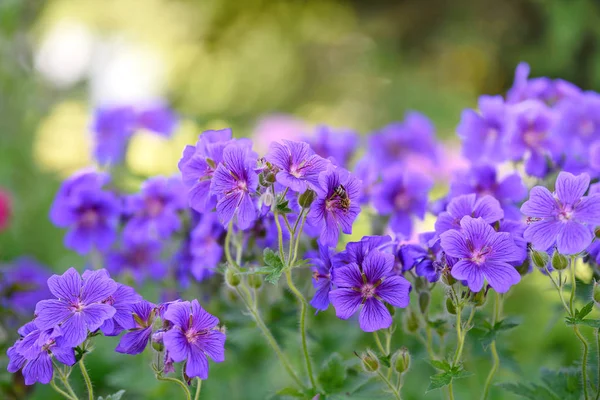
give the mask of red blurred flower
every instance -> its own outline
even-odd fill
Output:
[[[7,192],[0,188],[0,231],[5,230],[8,226],[12,208],[11,205],[11,198]]]

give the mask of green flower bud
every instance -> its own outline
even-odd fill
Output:
[[[569,263],[569,261],[567,257],[561,254],[557,251],[556,250],[553,254],[551,264],[552,262],[552,267],[557,270],[563,270],[568,267]]]
[[[252,274],[248,276],[248,284],[251,288],[258,289],[262,286],[262,278],[260,275],[256,274]]]
[[[362,363],[363,369],[367,372],[377,372],[379,369],[380,363],[376,355],[370,351],[369,351],[365,354],[364,352],[361,356]]]
[[[269,172],[265,177],[266,182],[272,184],[276,182],[276,177],[275,173],[271,172]]]
[[[388,303],[385,303],[385,305],[387,309],[390,313],[390,314],[393,318],[396,312],[396,308]]]
[[[480,307],[484,305],[486,301],[486,291],[482,289],[478,292],[472,294],[470,301],[475,307]]]
[[[425,289],[427,289],[428,283],[426,279],[422,277],[417,277],[415,280],[414,287],[416,291],[416,292],[420,292],[424,290]]]
[[[546,252],[542,252],[534,250],[532,250],[531,253],[531,258],[535,266],[539,268],[543,269],[547,266],[549,258],[548,254]]]
[[[421,292],[419,295],[419,307],[422,314],[426,314],[427,313],[430,302],[431,296],[429,292]]]
[[[225,276],[225,280],[227,285],[233,288],[237,287],[240,283],[241,281],[241,277],[233,270],[229,268],[226,271]]]
[[[596,281],[594,281],[594,283],[592,295],[594,301],[596,305],[600,306],[600,284]]]
[[[442,275],[442,280],[446,285],[451,286],[456,283],[456,279],[455,278],[451,276],[450,271],[446,270]]]
[[[393,364],[394,368],[399,374],[403,374],[408,370],[410,366],[411,358],[409,351],[406,347],[402,347],[401,349],[397,351],[393,357]]]
[[[409,308],[407,308],[405,314],[405,326],[407,331],[411,333],[414,333],[418,331],[420,324],[420,322],[418,316]]]
[[[309,208],[313,202],[316,196],[316,194],[313,190],[309,189],[306,190],[306,191],[299,196],[298,201],[299,205],[303,208]]]
[[[456,315],[457,311],[456,307],[454,303],[450,297],[446,298],[446,308],[449,313],[453,315]]]
[[[595,230],[595,237],[599,239],[600,239],[600,228],[599,228]]]

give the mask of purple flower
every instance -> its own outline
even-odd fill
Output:
[[[497,232],[482,218],[473,218],[466,215],[461,221],[461,230],[450,230],[441,234],[441,247],[448,255],[459,260],[452,266],[451,273],[454,278],[465,281],[472,292],[479,292],[483,287],[485,279],[497,293],[506,293],[510,287],[520,281],[520,276],[516,269],[509,263],[516,261],[518,251],[510,234],[505,232]]]
[[[137,283],[141,283],[147,277],[156,280],[163,279],[167,271],[166,265],[161,259],[162,246],[160,242],[155,240],[146,240],[132,239],[125,237],[120,249],[113,250],[106,255],[106,268],[113,274],[130,274]]]
[[[47,268],[39,263],[32,257],[21,257],[6,265],[0,265],[0,305],[10,309],[19,314],[27,314],[33,312],[38,301],[49,298],[50,294],[46,283],[51,274]]]
[[[214,274],[223,256],[223,248],[219,241],[225,231],[220,223],[219,224],[214,213],[201,215],[203,216],[191,233],[190,246],[190,251],[192,258],[190,267],[190,271],[196,280],[201,281]]]
[[[583,197],[589,186],[591,180],[587,174],[575,176],[567,172],[561,172],[556,181],[554,194],[544,187],[538,186],[531,189],[529,200],[524,203],[520,210],[529,218],[530,224],[524,232],[524,238],[531,243],[536,249],[544,251],[555,245],[561,254],[576,254],[582,252],[591,244],[594,237],[593,228],[600,223],[600,194],[595,194]]]
[[[225,227],[237,215],[237,227],[243,230],[249,228],[256,218],[256,209],[251,196],[256,191],[258,184],[258,176],[253,169],[257,161],[250,152],[248,148],[238,143],[232,143],[223,150],[223,162],[218,165],[211,183],[210,190],[217,198],[217,214],[221,222]]]
[[[505,104],[501,96],[480,96],[478,103],[478,108],[479,112],[471,109],[463,110],[460,122],[457,128],[457,132],[463,143],[463,155],[469,160],[473,162],[487,162],[496,163],[506,160],[506,140],[507,112]]]
[[[518,220],[523,218],[516,204],[523,200],[527,195],[527,189],[519,175],[515,173],[507,176],[503,179],[499,181],[495,168],[491,166],[482,165],[480,166],[474,166],[469,170],[462,173],[458,173],[451,182],[449,196],[452,197],[459,195],[475,193],[479,196],[490,195],[498,200],[504,212],[504,218]]]
[[[150,302],[143,300],[130,305],[127,309],[128,313],[127,318],[123,323],[123,328],[129,330],[121,339],[115,350],[120,353],[135,355],[143,352],[150,339],[152,332],[152,327],[156,313],[156,306]]]
[[[185,208],[185,195],[184,188],[180,180],[176,178],[154,177],[146,181],[142,186],[140,193],[129,196],[126,200],[125,212],[131,216],[124,229],[124,236],[135,239],[151,238],[164,239],[168,238],[182,226],[178,213]]]
[[[418,173],[409,172],[396,168],[386,169],[383,175],[382,181],[373,189],[372,199],[375,209],[382,214],[391,214],[389,225],[393,232],[399,233],[407,237],[411,235],[413,228],[413,217],[423,219],[426,211],[428,194],[432,186],[432,182],[426,177]]]
[[[446,231],[453,229],[460,229],[460,221],[465,216],[470,216],[474,218],[480,217],[489,224],[496,222],[504,217],[504,213],[498,200],[488,195],[477,198],[477,194],[469,194],[455,197],[448,203],[447,210],[440,213],[435,224],[435,232],[439,235]]]
[[[121,207],[117,198],[113,193],[103,190],[102,185],[106,183],[107,179],[105,175],[86,171],[73,176],[63,183],[53,203],[50,214],[50,219],[57,227],[70,228],[65,238],[65,245],[81,254],[89,253],[93,248],[103,251],[107,250],[116,239],[116,231],[119,221]]]
[[[157,103],[150,106],[145,107],[138,112],[137,121],[138,126],[163,136],[168,137],[173,133],[177,125],[177,117],[171,109],[165,105],[160,103]]]
[[[7,352],[9,360],[8,369],[9,373],[14,373],[21,369],[25,380],[25,385],[31,385],[37,382],[44,384],[49,384],[53,377],[53,366],[52,357],[61,363],[71,366],[75,364],[76,360],[73,348],[65,344],[63,335],[59,328],[53,328],[43,331],[35,328],[35,324],[31,322],[23,326],[18,332],[22,336]]]
[[[128,142],[136,127],[136,117],[133,107],[116,107],[100,108],[96,110],[92,124],[92,128],[94,145],[93,156],[100,164],[118,163],[122,161],[124,157]]]
[[[311,136],[307,137],[303,140],[309,144],[311,149],[322,158],[331,160],[335,165],[347,168],[351,159],[357,148],[359,141],[359,137],[355,132],[347,130],[336,130],[324,125],[316,127],[315,133]]]
[[[427,232],[419,235],[419,244],[408,243],[399,246],[398,255],[403,272],[415,267],[415,273],[419,276],[425,277],[430,282],[437,282],[440,278],[441,272],[443,268],[441,247],[438,239],[434,240],[436,236],[436,232]]]
[[[336,246],[338,241],[340,227],[343,233],[352,234],[352,224],[360,212],[359,200],[361,187],[361,182],[348,172],[340,167],[331,168],[319,175],[319,186],[317,189],[317,197],[311,207],[307,218],[307,222],[314,227],[320,228],[321,232],[320,237],[320,241],[321,245],[332,247]]]
[[[164,345],[170,356],[176,362],[181,362],[187,359],[185,372],[188,377],[193,378],[207,379],[209,370],[207,355],[216,362],[224,362],[224,347],[226,336],[216,328],[219,322],[217,318],[205,311],[199,304],[197,300],[193,300],[191,303],[187,301],[170,304],[164,314],[164,318],[175,325],[163,335]]]
[[[313,266],[312,284],[315,289],[315,294],[310,303],[310,304],[319,311],[325,311],[329,306],[329,294],[332,288],[332,264],[333,250],[325,246],[319,245],[319,252],[309,259]]]
[[[112,318],[115,314],[115,308],[102,302],[111,296],[117,289],[117,284],[110,278],[105,270],[90,272],[83,280],[75,268],[70,268],[62,275],[53,275],[48,280],[48,286],[51,292],[57,299],[40,301],[36,306],[35,315],[35,321],[37,328],[43,331],[50,329],[58,325],[60,326],[65,346],[75,347],[79,345],[86,339],[88,331],[93,332],[102,326],[105,320]]]
[[[527,63],[521,62],[516,68],[513,86],[507,93],[507,102],[512,103],[518,103],[530,99],[535,99],[547,102],[548,104],[552,104],[562,99],[573,97],[577,96],[581,91],[580,89],[571,83],[560,79],[553,80],[543,77],[528,79],[530,68]]]
[[[334,257],[333,262],[335,268],[346,265],[346,264],[355,263],[362,268],[363,261],[370,252],[374,250],[381,250],[394,244],[390,236],[363,236],[360,241],[347,243],[345,250],[339,253]]]
[[[330,300],[335,308],[337,317],[348,320],[362,306],[359,317],[360,328],[364,331],[369,332],[387,328],[392,324],[392,317],[384,302],[396,307],[407,307],[409,303],[409,293],[411,289],[410,283],[404,278],[393,273],[395,256],[377,251],[372,251],[365,258],[361,269],[358,264],[352,263],[335,270],[334,283],[338,289],[330,291]]]
[[[329,162],[318,155],[316,155],[307,143],[283,140],[284,145],[275,142],[271,144],[269,152],[265,158],[269,162],[281,170],[276,175],[277,182],[284,186],[289,188],[294,191],[302,193],[309,187],[313,189],[319,185],[319,173],[325,171]]]
[[[188,200],[190,207],[199,212],[209,211],[215,205],[213,197],[210,193],[210,189],[212,177],[217,167],[223,161],[223,152],[226,146],[232,142],[232,133],[231,129],[224,129],[220,130],[211,130],[203,132],[195,146],[186,145],[181,159],[178,164],[179,169],[182,174],[182,179],[184,184],[188,189]]]
[[[117,284],[117,288],[114,293],[104,300],[102,302],[111,306],[115,309],[115,313],[112,318],[105,320],[100,329],[106,336],[115,336],[128,326],[129,321],[131,318],[131,307],[136,303],[142,301],[142,297],[131,287],[118,283]],[[83,275],[84,279],[88,277],[91,271],[86,271]]]

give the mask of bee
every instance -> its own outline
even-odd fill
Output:
[[[337,196],[340,200],[340,205],[342,209],[346,211],[350,208],[350,204],[351,202],[348,196],[348,194],[344,186],[340,184],[334,190],[334,196]]]

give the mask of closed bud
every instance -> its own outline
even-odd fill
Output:
[[[414,333],[418,331],[420,325],[418,316],[409,308],[406,309],[405,318],[405,326],[407,331],[411,333]]]
[[[431,296],[429,292],[421,292],[419,295],[419,307],[422,314],[426,314],[428,310],[429,305]]]
[[[276,177],[275,173],[271,172],[270,172],[266,174],[265,179],[269,184],[272,184],[276,182]]]
[[[376,355],[370,351],[369,351],[365,354],[364,352],[361,357],[363,369],[367,372],[377,372],[379,369],[380,364],[378,359]]]
[[[410,353],[406,347],[402,347],[401,349],[396,352],[393,358],[393,364],[395,371],[401,374],[405,373],[409,369],[410,365],[411,359]]]
[[[600,285],[596,280],[594,283],[592,295],[594,301],[596,305],[600,306]]]
[[[447,297],[445,302],[446,308],[449,313],[453,315],[456,315],[457,311],[456,307],[454,303],[450,297]]]
[[[600,228],[599,228],[595,230],[595,237],[599,239],[600,239]]]
[[[554,251],[551,262],[552,263],[552,267],[556,270],[563,270],[568,267],[569,263],[569,261],[567,257],[561,254],[557,251]]]
[[[486,291],[484,290],[480,290],[479,292],[473,293],[470,299],[470,302],[476,307],[480,307],[484,305],[486,301]]]
[[[252,274],[248,276],[248,284],[251,288],[258,289],[262,286],[262,277],[258,274]]]
[[[422,277],[418,277],[415,279],[414,286],[416,292],[420,292],[426,289],[427,289],[428,283],[426,279]]]
[[[161,352],[162,352],[164,348],[163,339],[164,331],[162,330],[158,330],[152,334],[151,339],[152,346],[156,351]]]
[[[446,285],[451,286],[455,284],[456,283],[456,279],[451,275],[449,270],[445,270],[443,274],[442,275],[442,280]]]
[[[388,303],[385,303],[385,305],[387,309],[390,313],[391,316],[394,317],[396,312],[396,308]]]
[[[532,250],[531,253],[531,258],[535,266],[539,268],[543,269],[547,266],[549,258],[548,254],[546,252],[542,252],[534,250]]]
[[[237,287],[240,283],[241,281],[241,277],[233,270],[229,268],[228,267],[225,274],[225,278],[227,285],[233,288]]]
[[[303,208],[309,208],[313,202],[316,196],[316,194],[313,190],[309,189],[306,190],[306,191],[299,196],[298,201],[299,205]]]

